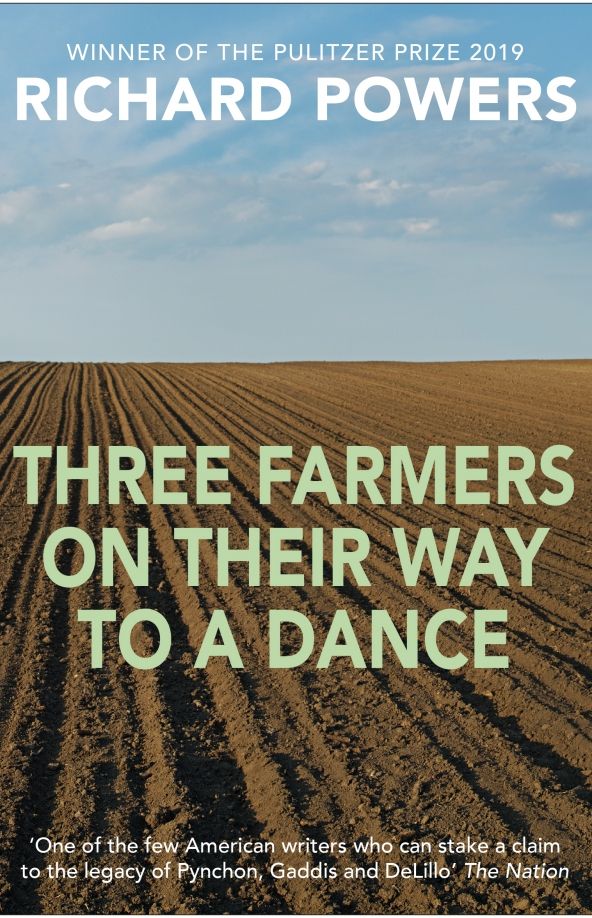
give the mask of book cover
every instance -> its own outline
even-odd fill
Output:
[[[592,73],[590,60],[591,8],[585,4],[69,4],[0,5],[0,750],[0,912],[15,914],[589,914],[591,906],[591,392]]]

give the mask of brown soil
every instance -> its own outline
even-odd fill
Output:
[[[592,362],[477,363],[473,364],[117,365],[0,364],[0,594],[2,605],[0,672],[0,910],[7,912],[365,912],[446,913],[519,912],[590,913],[592,897],[589,867],[592,842],[590,679],[592,460],[591,440]],[[21,863],[42,867],[52,859],[33,853],[29,839],[39,836],[78,842],[95,837],[185,839],[337,840],[466,837],[488,840],[541,839],[559,841],[562,854],[523,860],[566,864],[569,879],[470,881],[455,872],[449,881],[391,880],[225,880],[92,883],[21,879]],[[510,507],[374,506],[328,506],[321,497],[294,508],[289,487],[278,486],[271,507],[258,505],[257,456],[259,443],[293,444],[298,468],[312,443],[322,444],[338,481],[343,481],[346,444],[407,444],[418,457],[429,444],[524,444],[538,453],[552,442],[575,448],[569,467],[577,483],[574,497],[565,507],[525,506],[514,500]],[[368,609],[420,609],[426,614],[444,607],[509,609],[509,670],[446,672],[423,660],[417,670],[406,670],[389,658],[381,670],[355,670],[345,659],[320,672],[311,665],[288,671],[269,670],[266,657],[266,609],[290,607],[307,613],[319,635],[326,631],[329,611],[347,607],[366,651]],[[36,506],[25,505],[23,464],[11,458],[15,443],[70,444],[73,464],[82,464],[87,444],[186,444],[230,444],[231,507],[107,505],[88,507],[81,488],[73,487],[69,506],[56,506],[51,464],[42,462],[41,485],[48,496]],[[215,552],[204,552],[200,588],[186,586],[184,544],[171,539],[172,526],[228,526],[237,544],[249,526],[348,526],[363,527],[372,537],[369,588],[252,588],[239,564],[227,588],[216,586]],[[413,537],[421,526],[460,527],[464,547],[480,526],[517,526],[530,534],[535,525],[552,527],[535,564],[534,588],[520,587],[511,555],[502,551],[511,586],[498,588],[489,578],[479,578],[471,589],[436,587],[425,570],[416,589],[406,588],[393,567],[389,526],[405,526]],[[151,587],[135,588],[122,576],[114,589],[102,588],[97,578],[72,592],[52,585],[42,570],[42,547],[49,533],[61,525],[80,526],[95,535],[103,526],[151,527]],[[165,613],[174,634],[171,656],[158,670],[134,671],[120,657],[113,628],[107,632],[104,669],[90,670],[87,626],[75,621],[79,607],[125,610],[153,607]],[[227,609],[246,667],[241,671],[215,660],[204,671],[192,668],[209,611]],[[165,855],[142,855],[138,862],[148,867],[166,862]],[[359,863],[352,853],[339,866]]]

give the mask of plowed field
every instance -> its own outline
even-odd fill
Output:
[[[469,363],[465,364],[117,365],[0,363],[0,594],[2,606],[0,665],[0,909],[5,912],[506,912],[591,912],[592,751],[590,633],[592,585],[592,362]],[[454,870],[450,879],[289,880],[264,873],[263,880],[232,879],[113,881],[22,879],[21,864],[43,868],[54,859],[32,850],[31,837],[79,841],[97,836],[142,840],[262,838],[280,845],[282,841],[467,837],[490,841],[540,839],[559,842],[561,854],[522,858],[525,863],[561,863],[569,867],[569,878],[470,880]],[[370,444],[386,451],[391,444],[407,444],[418,457],[431,444],[524,444],[538,454],[551,443],[566,443],[575,450],[568,466],[576,482],[574,498],[566,505],[450,507],[433,504],[331,506],[320,496],[295,508],[288,486],[277,486],[271,506],[258,504],[258,448],[261,443],[293,444],[296,468],[312,444],[322,444],[341,491],[347,443]],[[367,650],[369,609],[434,611],[448,607],[508,609],[509,669],[444,671],[422,659],[418,669],[405,669],[389,658],[382,669],[357,670],[345,659],[320,672],[312,664],[289,670],[268,669],[266,653],[266,609],[303,610],[321,635],[333,610],[347,607]],[[82,487],[73,487],[68,505],[57,505],[51,463],[40,463],[40,504],[25,504],[24,466],[11,455],[13,444],[69,444],[72,464],[83,464],[87,444],[137,444],[148,454],[158,444],[216,444],[230,445],[231,506],[107,504],[88,507]],[[252,526],[349,527],[361,527],[371,535],[370,587],[249,587],[242,565],[233,568],[229,587],[217,586],[214,550],[204,550],[199,588],[187,587],[184,543],[171,540],[172,526],[228,527],[236,545]],[[405,526],[412,537],[425,525],[441,533],[458,525],[465,546],[480,526],[552,527],[534,565],[534,587],[520,587],[513,558],[501,551],[510,576],[508,588],[479,577],[470,589],[436,586],[426,570],[413,590],[393,573],[390,526]],[[54,586],[42,570],[42,549],[48,534],[60,526],[79,526],[95,536],[105,526],[151,529],[151,586],[135,589],[123,575],[108,589],[95,577],[74,591]],[[130,668],[119,654],[115,629],[106,629],[104,668],[90,670],[88,626],[76,622],[77,609],[159,609],[172,627],[172,653],[162,666],[146,671]],[[243,654],[244,670],[217,659],[200,671],[193,666],[209,613],[214,607],[227,610]],[[162,852],[118,859],[156,867],[168,859]],[[355,867],[358,856],[350,851],[338,864]],[[274,860],[302,864],[308,859],[275,855]],[[240,867],[247,856],[230,854],[226,861]],[[447,855],[439,864],[472,859]],[[206,865],[217,859],[205,854],[196,861]],[[308,858],[334,864],[332,856]]]

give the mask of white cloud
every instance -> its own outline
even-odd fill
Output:
[[[545,166],[543,170],[546,174],[569,178],[574,178],[589,174],[590,170],[580,163],[571,161],[566,162],[556,161]]]
[[[144,217],[137,220],[129,220],[117,222],[97,227],[88,233],[88,237],[100,241],[108,241],[117,239],[130,238],[144,235],[152,232],[157,229],[157,224],[149,217]]]
[[[371,170],[367,169],[363,169],[358,173],[355,185],[356,189],[369,199],[373,203],[377,206],[385,206],[393,202],[398,192],[406,187],[394,179],[386,179],[374,176]]]
[[[230,204],[226,209],[233,222],[238,223],[243,223],[252,221],[264,215],[267,209],[264,201],[259,200],[250,200],[242,201]]]
[[[312,179],[320,177],[326,170],[328,165],[326,161],[322,160],[318,160],[305,164],[302,168],[302,174],[307,177]]]
[[[10,191],[0,195],[0,224],[10,225],[16,222],[30,210],[34,204],[35,194],[34,189],[29,188],[16,191]]]
[[[302,163],[298,163],[282,164],[282,167],[277,170],[276,176],[281,179],[296,181],[307,180],[314,181],[322,177],[327,170],[329,163],[322,158]]]
[[[585,215],[582,211],[573,211],[571,212],[557,212],[552,214],[551,218],[554,224],[560,228],[569,230],[579,228],[584,223]]]
[[[445,186],[433,189],[429,191],[430,197],[438,199],[445,199],[453,197],[469,196],[470,197],[494,194],[507,186],[507,182],[499,180],[491,180],[477,184],[455,185]]]
[[[416,236],[426,235],[436,228],[438,224],[438,220],[435,218],[410,218],[402,222],[403,229],[407,235]]]

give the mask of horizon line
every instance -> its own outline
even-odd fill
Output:
[[[110,359],[84,360],[64,360],[24,358],[14,359],[0,359],[0,365],[13,364],[46,364],[66,365],[70,364],[91,365],[111,364],[124,365],[152,364],[161,365],[242,365],[263,366],[305,364],[372,364],[437,365],[460,364],[468,365],[479,364],[515,363],[579,363],[592,362],[592,357],[541,357],[475,358],[414,359],[386,358],[305,358],[269,360],[213,360],[137,359],[124,360]]]

